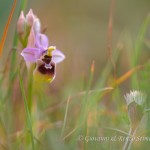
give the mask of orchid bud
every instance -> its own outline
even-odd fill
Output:
[[[27,24],[29,27],[33,27],[32,26],[36,17],[33,13],[32,9],[31,8],[26,16]]]
[[[17,24],[17,31],[19,35],[22,35],[25,31],[26,20],[24,15],[23,11],[21,11]]]
[[[130,93],[126,94],[124,97],[128,106],[128,113],[131,125],[133,129],[137,129],[136,128],[140,122],[143,116],[144,107],[146,96],[145,94],[139,91],[130,91]]]
[[[41,29],[41,24],[39,19],[37,17],[34,21],[33,26],[34,32],[37,33],[35,34],[40,33]]]

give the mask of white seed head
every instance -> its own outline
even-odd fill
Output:
[[[124,96],[124,97],[128,106],[130,104],[133,102],[134,102],[139,105],[143,105],[145,103],[146,95],[140,91],[135,91],[137,90],[133,91],[130,91],[130,93],[128,93],[125,95]]]

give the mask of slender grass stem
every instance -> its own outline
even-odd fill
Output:
[[[131,148],[131,146],[134,141],[135,140],[129,139],[132,138],[134,139],[136,132],[142,121],[142,118],[141,121],[140,121],[138,125],[137,123],[137,126],[133,128],[134,127],[130,127],[130,129],[127,137],[125,143],[123,147],[123,150],[130,150]]]
[[[7,100],[10,100],[12,93],[13,90],[12,90],[15,77],[16,77],[16,69],[15,71],[14,67],[16,63],[16,51],[13,49],[12,48],[11,59],[10,69],[9,76],[9,83],[8,90],[4,99],[5,103]],[[16,32],[13,40],[13,47],[16,47],[18,44],[18,38],[17,40],[18,37]]]
[[[70,97],[69,95],[67,102],[65,113],[63,124],[62,130],[61,133],[61,138],[63,136],[66,124],[68,111],[70,99]]]
[[[87,123],[88,109],[88,95],[92,82],[93,78],[94,68],[95,66],[93,65],[95,65],[93,60],[91,67],[91,69],[89,78],[89,82],[88,83],[86,92],[84,98],[82,105],[82,108],[84,108],[83,111],[85,111],[81,114],[83,114],[83,119],[84,123],[83,121],[84,127],[83,125],[84,129],[84,132],[83,133],[85,138],[87,135]],[[87,143],[84,139],[84,150],[88,149],[87,148]]]
[[[1,56],[3,49],[4,45],[7,35],[7,34],[11,20],[14,13],[15,7],[16,9],[17,0],[14,0],[14,1],[11,11],[9,15],[8,20],[6,24],[2,38],[2,40],[0,42],[0,56]]]
[[[32,107],[32,103],[33,99],[32,100],[33,94],[33,68],[32,65],[29,71],[28,85],[28,106],[30,114],[31,114]]]
[[[131,66],[134,67],[138,65],[142,48],[144,40],[146,33],[147,30],[150,23],[150,15],[148,15],[145,20],[140,29],[139,33],[137,37],[137,39],[135,43],[135,47],[131,63]],[[132,88],[138,88],[139,86],[138,77],[136,72],[132,77],[131,80]]]
[[[109,58],[114,70],[114,76],[116,76],[116,65],[113,59],[112,54],[112,36],[113,22],[114,12],[115,0],[111,0],[110,12],[108,26],[108,35],[107,39],[108,37],[107,41],[108,55]]]
[[[117,132],[116,131],[119,133],[121,133],[125,135],[130,135],[128,133],[116,128],[108,127],[104,127],[101,129],[105,129],[110,130]]]
[[[131,127],[129,131],[129,136],[127,136],[125,143],[123,147],[123,150],[130,150],[131,146],[133,142],[133,140],[129,138],[134,138],[136,131],[136,129],[134,129]]]
[[[20,74],[20,70],[19,72],[19,76],[20,86],[23,98],[24,105],[27,119],[27,125],[29,129],[31,137],[32,146],[32,150],[35,150],[34,139],[32,128],[32,124],[29,110],[27,102],[27,100],[24,89],[22,79]]]
[[[67,138],[75,132],[78,128],[79,127],[75,127],[75,128],[68,133],[68,134],[63,137],[63,140],[67,139]]]
[[[18,45],[18,35],[16,30],[14,35],[13,42],[12,48],[13,46],[11,56],[10,70],[9,77],[9,84],[10,82],[7,93],[6,94],[6,98],[5,96],[4,100],[10,99],[10,98],[12,94],[13,89],[12,91],[12,89],[14,80],[16,76],[16,72],[18,72],[14,69],[15,67],[13,66],[16,66],[16,59],[17,61],[16,56],[16,49],[15,51],[14,47],[16,48]],[[20,6],[20,10],[24,9],[25,9],[27,1],[28,0],[22,0]],[[12,7],[15,7],[17,0],[16,1],[14,0],[14,6]],[[20,11],[19,11],[17,15],[18,17],[20,13]],[[13,13],[12,11],[12,13],[11,16]]]

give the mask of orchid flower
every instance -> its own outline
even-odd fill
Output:
[[[36,63],[36,67],[34,71],[34,77],[36,81],[49,82],[51,82],[55,77],[55,72],[56,64],[59,63],[65,59],[65,55],[59,50],[54,46],[49,46],[49,42],[47,36],[44,34],[39,33],[34,36],[36,36],[35,38],[34,45],[31,47],[24,48],[21,54],[24,58],[24,59],[28,64],[28,62],[32,63]]]
[[[30,69],[32,64],[37,64],[33,73],[34,77],[35,80],[45,82],[50,82],[54,79],[56,70],[56,64],[64,60],[65,58],[64,54],[54,46],[49,46],[49,41],[46,35],[45,34],[41,34],[41,24],[39,19],[33,12],[31,8],[25,17],[23,12],[22,10],[17,23],[17,30],[19,35],[20,41],[21,42],[23,47],[24,47],[23,51],[21,53],[26,63],[28,69]]]

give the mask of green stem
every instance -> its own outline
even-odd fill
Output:
[[[24,89],[22,79],[20,74],[20,70],[19,72],[19,76],[20,86],[23,98],[25,110],[27,119],[27,125],[29,129],[31,137],[32,146],[32,150],[35,150],[34,139],[32,128],[32,124],[29,110],[27,102],[27,100]]]
[[[134,128],[132,127],[130,128],[128,136],[126,139],[125,143],[123,147],[123,150],[130,150],[131,146],[134,141],[135,140],[133,140],[129,138],[134,138],[137,130],[141,122],[139,122],[139,124],[135,127]]]
[[[28,106],[30,114],[31,114],[32,107],[32,103],[33,99],[32,100],[33,94],[33,66],[31,66],[30,70],[29,68],[29,72],[28,85]]]
[[[9,75],[9,84],[7,93],[5,98],[4,99],[5,103],[7,100],[10,100],[12,93],[13,89],[12,91],[13,88],[14,80],[16,76],[16,70],[14,68],[16,67],[14,67],[16,63],[16,50],[14,49],[12,49],[11,58],[10,70]],[[14,38],[13,43],[13,47],[17,47],[18,43],[18,37],[16,32]]]
[[[69,105],[70,97],[69,95],[67,102],[65,113],[63,124],[62,130],[61,133],[61,137],[63,137],[65,129],[67,118]]]
[[[12,90],[14,82],[14,80],[16,76],[16,70],[14,69],[15,67],[13,66],[16,66],[16,50],[13,48],[16,48],[18,45],[18,35],[16,30],[15,33],[13,40],[13,44],[12,48],[13,47],[11,55],[11,62],[10,66],[9,79],[9,84],[10,82],[8,89],[7,94],[6,92],[6,97],[4,99],[5,102],[6,100],[11,98],[12,92],[14,90]],[[21,3],[20,6],[20,10],[17,15],[19,18],[20,12],[21,10],[25,9],[27,1],[28,0],[23,0],[19,2]]]
[[[84,132],[84,137],[88,136],[87,135],[87,123],[88,109],[89,102],[88,101],[88,94],[93,80],[94,66],[94,61],[93,61],[91,66],[90,77],[89,75],[89,80],[86,91],[83,101],[82,105],[83,111],[84,112],[80,114],[83,114],[83,119],[84,129],[83,134]],[[84,139],[84,150],[88,149],[87,148],[87,143]]]
[[[123,145],[123,150],[129,150],[133,141],[128,139],[132,138],[134,132],[132,128],[130,128],[129,133],[129,135],[126,139],[124,146]]]

